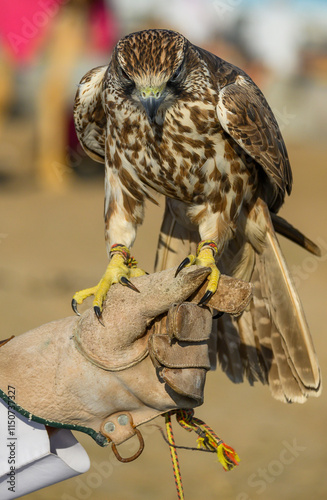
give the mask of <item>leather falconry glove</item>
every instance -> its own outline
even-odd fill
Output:
[[[110,288],[103,312],[101,325],[90,308],[79,317],[72,316],[46,324],[3,343],[0,348],[0,397],[7,402],[8,398],[6,391],[8,386],[15,387],[15,401],[10,403],[17,411],[32,420],[52,427],[73,429],[87,433],[100,445],[104,446],[112,442],[114,451],[118,454],[116,446],[136,434],[140,441],[140,449],[136,457],[142,450],[142,436],[137,427],[163,413],[176,409],[190,409],[202,404],[206,373],[214,363],[210,358],[210,350],[215,351],[215,339],[211,337],[213,309],[239,315],[250,301],[252,288],[250,284],[224,276],[220,279],[218,290],[205,308],[197,306],[211,269],[193,267],[184,270],[175,278],[176,268],[133,279],[140,293],[136,293],[126,287],[114,286]]]

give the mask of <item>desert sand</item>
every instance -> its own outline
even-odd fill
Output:
[[[312,398],[303,405],[289,405],[273,400],[267,387],[232,384],[219,369],[208,374],[204,405],[196,410],[196,415],[206,421],[225,441],[236,449],[241,459],[240,466],[225,474],[214,455],[185,451],[179,452],[186,499],[259,500],[298,500],[327,498],[327,436],[325,426],[327,411],[327,396],[324,390],[320,398]],[[108,264],[103,235],[103,180],[75,180],[72,176],[70,186],[60,194],[45,192],[30,182],[0,186],[0,299],[1,319],[0,340],[21,333],[49,321],[71,315],[70,302],[74,291],[95,284]],[[327,342],[325,334],[327,263],[326,195],[327,177],[326,162],[327,148],[314,143],[288,145],[295,181],[292,195],[280,213],[322,247],[322,258],[316,258],[280,237],[281,244],[290,267],[293,271],[313,337],[323,374],[327,358]],[[118,464],[110,448],[100,448],[86,435],[75,433],[89,454],[92,462],[89,473],[23,497],[27,500],[145,500],[149,499],[164,500],[177,499],[168,447],[155,427],[148,423],[144,428],[145,450],[139,459],[129,464]],[[148,203],[145,223],[139,230],[134,252],[141,265],[151,273],[163,204],[162,198],[160,208]],[[195,438],[176,426],[176,442],[195,446]],[[124,445],[122,453],[129,454],[135,444],[131,441]],[[161,417],[154,422],[163,426]]]

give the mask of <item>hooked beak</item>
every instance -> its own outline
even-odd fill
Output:
[[[153,122],[156,116],[158,109],[160,105],[163,101],[165,97],[164,91],[165,87],[164,85],[160,87],[151,87],[140,89],[139,99],[142,104],[146,112],[151,124]]]

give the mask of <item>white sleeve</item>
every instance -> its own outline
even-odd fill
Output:
[[[77,441],[69,429],[60,429],[49,437],[48,433],[44,425],[29,420],[12,409],[0,399],[0,500],[14,499],[53,484],[86,472],[90,466],[90,460],[82,445]]]

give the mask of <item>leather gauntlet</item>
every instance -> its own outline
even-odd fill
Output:
[[[211,353],[215,340],[211,335],[212,319],[212,308],[237,315],[246,307],[251,297],[251,284],[221,276],[217,293],[211,299],[208,307],[197,307],[198,296],[210,270],[193,266],[181,272],[175,279],[175,269],[136,278],[139,294],[117,284],[109,290],[103,313],[103,325],[99,323],[90,308],[80,317],[70,317],[49,323],[10,340],[0,347],[0,397],[8,402],[9,387],[15,388],[15,400],[10,402],[18,411],[32,420],[54,427],[62,427],[85,432],[95,439],[99,445],[104,446],[111,442],[118,445],[137,433],[141,441],[140,432],[135,428],[161,414],[177,408],[193,408],[202,404],[206,373],[212,365]]]

